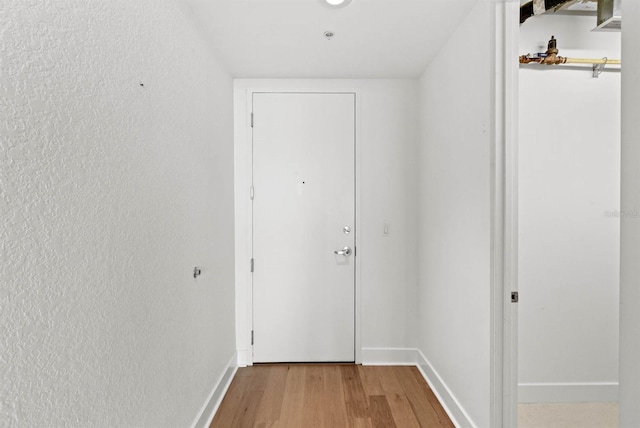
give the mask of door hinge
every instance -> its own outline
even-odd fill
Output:
[[[251,119],[250,120],[252,129],[254,126],[254,115],[252,111],[251,115]]]
[[[250,270],[252,274],[254,272],[255,264],[253,257],[250,261]]]
[[[252,329],[251,334],[251,345],[254,345],[254,332]]]
[[[511,292],[511,302],[514,303],[518,303],[519,301],[519,293],[517,292]]]
[[[253,200],[254,200],[255,194],[255,190],[253,185],[251,185],[250,188],[250,199]]]

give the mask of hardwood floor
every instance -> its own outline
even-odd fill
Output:
[[[245,427],[277,428],[290,427],[325,427],[330,428],[353,427],[391,428],[430,427],[450,427],[454,426],[416,367],[363,366],[340,364],[283,364],[279,365],[258,365],[239,369],[210,426],[219,428],[228,427],[238,428]]]

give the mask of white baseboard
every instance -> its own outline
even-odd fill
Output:
[[[381,366],[386,365],[416,365],[417,359],[416,349],[408,348],[362,348],[361,353],[361,357],[362,365],[377,365]]]
[[[463,407],[431,364],[421,351],[416,350],[417,358],[417,367],[442,405],[444,409],[456,427],[475,427],[475,425]]]
[[[579,402],[618,402],[618,383],[527,383],[518,385],[518,399],[519,403],[556,403]]]
[[[207,400],[204,404],[192,427],[195,428],[208,428],[225,395],[237,370],[237,355],[234,354],[218,381],[214,386]]]

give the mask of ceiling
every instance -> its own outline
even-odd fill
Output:
[[[236,78],[393,78],[416,77],[422,73],[429,62],[460,23],[478,0],[354,0],[345,8],[330,8],[321,0],[180,0],[218,57]],[[332,40],[327,40],[322,33],[329,30],[336,33]]]

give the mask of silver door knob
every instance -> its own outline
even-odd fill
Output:
[[[338,250],[334,251],[334,254],[339,255],[346,256],[350,256],[352,253],[352,249],[349,247],[345,247],[341,250]]]

